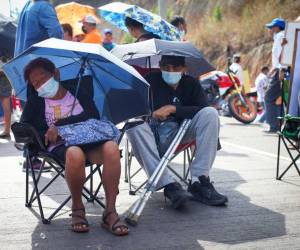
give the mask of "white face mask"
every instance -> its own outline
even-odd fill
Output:
[[[47,98],[53,98],[57,93],[59,87],[59,83],[53,78],[55,77],[52,77],[41,86],[37,89],[38,94],[40,97]]]
[[[175,85],[179,82],[182,77],[182,72],[174,72],[162,71],[162,77],[165,82],[169,85]]]

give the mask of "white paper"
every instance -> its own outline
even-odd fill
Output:
[[[296,29],[300,29],[300,22],[288,22],[285,31],[285,38],[287,39],[288,43],[283,46],[283,49],[280,62],[281,62],[281,64],[289,66],[292,65],[293,61],[294,46],[295,42]]]

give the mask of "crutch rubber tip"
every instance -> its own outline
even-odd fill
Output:
[[[138,216],[131,214],[129,214],[125,219],[125,220],[129,225],[133,226],[137,226],[138,222]]]

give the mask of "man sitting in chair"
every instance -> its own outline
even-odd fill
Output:
[[[210,180],[210,171],[215,159],[218,146],[218,141],[220,125],[218,114],[214,108],[208,107],[206,95],[197,80],[185,74],[186,71],[185,58],[176,56],[162,56],[160,63],[160,72],[149,73],[145,78],[151,85],[153,111],[152,118],[159,121],[166,121],[171,117],[179,122],[185,119],[192,119],[191,124],[184,137],[182,143],[196,142],[195,157],[191,165],[191,169],[192,179],[188,187],[193,199],[208,205],[216,206],[225,204],[228,200],[227,197],[217,192]],[[128,138],[132,146],[133,152],[139,163],[145,170],[149,178],[158,165],[161,159],[157,145],[155,136],[148,123],[144,123],[127,131]],[[189,196],[179,183],[175,181],[170,172],[167,168],[161,178],[156,189],[164,188],[164,195],[172,202],[172,207],[176,209],[180,207],[188,200]]]
[[[24,74],[25,79],[28,83],[28,93],[30,93],[22,114],[21,121],[32,125],[38,132],[41,138],[48,150],[65,163],[65,174],[67,183],[71,193],[72,201],[72,230],[79,233],[89,231],[89,226],[85,214],[85,209],[82,200],[82,193],[85,180],[85,168],[87,160],[94,164],[103,164],[103,172],[102,179],[106,197],[106,209],[103,215],[103,221],[102,226],[115,235],[124,235],[128,234],[128,228],[125,224],[120,222],[115,206],[120,176],[120,153],[117,143],[111,140],[107,141],[77,146],[66,146],[59,136],[57,126],[59,126],[81,122],[90,119],[99,119],[100,117],[92,97],[92,86],[91,77],[83,77],[76,99],[75,98],[76,87],[78,79],[59,82],[59,72],[51,61],[45,58],[38,58],[33,60],[26,66]]]

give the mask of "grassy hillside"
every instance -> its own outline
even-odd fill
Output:
[[[225,64],[226,58],[237,52],[243,53],[243,66],[249,70],[253,80],[262,64],[270,64],[271,54],[272,39],[264,25],[269,22],[274,18],[280,16],[290,21],[295,19],[300,13],[300,0],[164,0],[169,2],[167,11],[169,16],[177,14],[184,16],[188,23],[188,31],[187,38],[196,45],[217,68],[223,69]],[[157,11],[157,0],[126,0],[125,2],[139,5],[151,11]],[[112,1],[106,0],[82,0],[78,2],[98,7]],[[70,1],[67,0],[53,0],[57,4]],[[117,32],[115,36],[125,36],[123,33]],[[120,37],[116,40],[121,41]]]

